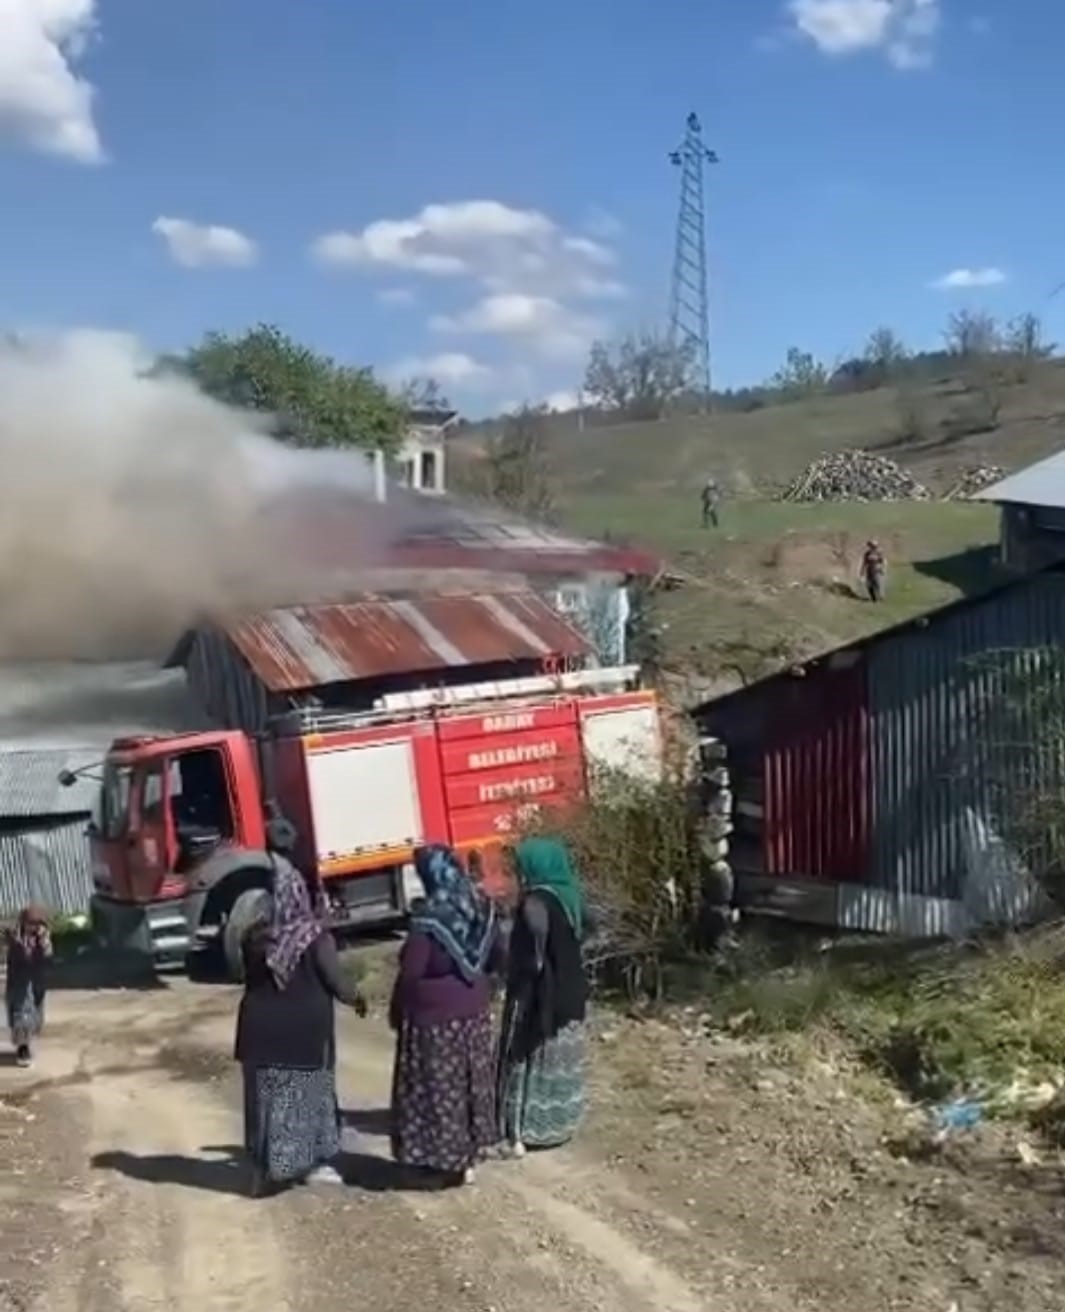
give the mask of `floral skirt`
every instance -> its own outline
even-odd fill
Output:
[[[510,1143],[521,1143],[534,1148],[559,1147],[574,1136],[583,1118],[585,1102],[586,1027],[584,1022],[574,1022],[562,1029],[557,1036],[541,1044],[526,1061],[504,1059],[500,1073],[500,1111],[502,1136]]]
[[[397,1039],[392,1098],[392,1146],[394,1158],[404,1165],[446,1172],[459,1172],[479,1161],[498,1140],[494,1082],[494,1043],[490,1016],[484,1012],[476,1017],[430,1025],[402,1024]]]
[[[312,1069],[244,1065],[245,1147],[254,1164],[267,1178],[276,1183],[291,1183],[302,1179],[337,1156],[341,1147],[340,1127],[334,1070],[328,1068]]]

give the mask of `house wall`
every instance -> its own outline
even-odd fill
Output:
[[[701,728],[722,738],[729,750],[736,809],[733,867],[767,898],[774,883],[785,892],[776,909],[818,904],[817,916],[845,928],[927,935],[965,933],[975,925],[1018,922],[1035,913],[1039,893],[1019,854],[1009,850],[1002,837],[1003,817],[1018,807],[1019,772],[1002,740],[1001,717],[1008,703],[1015,726],[1036,715],[1037,698],[1061,667],[1046,656],[1065,645],[1065,575],[1050,573],[1027,579],[984,600],[928,617],[927,627],[906,629],[805,668],[804,677],[777,676],[697,713]],[[1054,786],[1055,781],[1029,777],[1023,784],[1029,790]]]
[[[528,584],[538,590],[553,607],[576,624],[593,644],[600,664],[604,666],[624,665],[627,657],[627,627],[630,613],[629,594],[623,578],[617,575],[591,574],[549,581],[530,579]]]
[[[408,432],[397,453],[395,459],[401,481],[413,490],[433,494],[443,494],[446,490],[445,442],[440,431],[413,429]]]

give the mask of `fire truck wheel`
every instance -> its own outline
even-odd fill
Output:
[[[242,943],[245,935],[254,923],[269,914],[269,893],[263,889],[251,889],[240,894],[233,903],[223,931],[223,943],[226,966],[229,977],[233,982],[243,982]]]

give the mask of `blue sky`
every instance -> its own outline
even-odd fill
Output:
[[[738,386],[770,375],[793,343],[831,360],[858,349],[870,328],[886,322],[913,345],[934,345],[951,309],[977,305],[1005,318],[1033,308],[1065,342],[1065,301],[1047,295],[1065,276],[1065,176],[1059,166],[1065,9],[1052,0],[547,0],[532,5],[511,0],[184,0],[6,0],[0,80],[0,321],[15,328],[93,326],[133,331],[154,348],[177,349],[207,330],[271,321],[314,346],[395,377],[431,368],[471,414],[576,388],[590,336],[660,323],[667,295],[677,177],[665,158],[695,108],[722,163],[710,173],[708,196],[715,380]]]

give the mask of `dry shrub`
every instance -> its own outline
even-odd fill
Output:
[[[587,949],[587,960],[599,987],[623,987],[631,997],[639,994],[662,995],[662,967],[667,958],[691,948],[700,917],[702,872],[698,810],[683,761],[667,766],[659,783],[644,781],[614,770],[597,771],[587,799],[565,813],[541,817],[540,828],[566,840],[581,872],[594,927]]]

